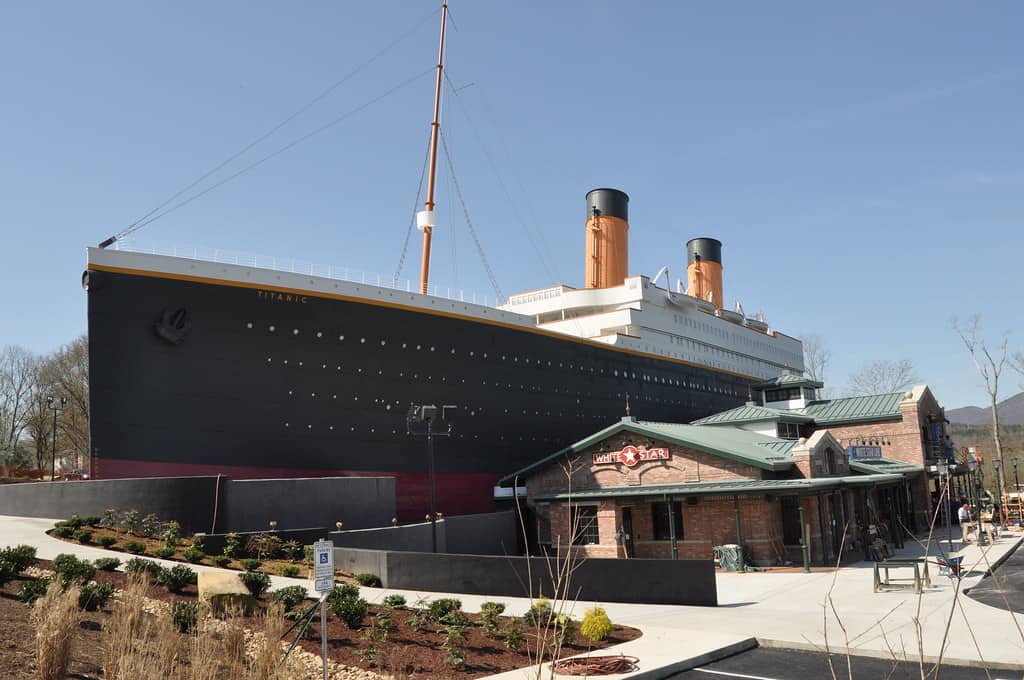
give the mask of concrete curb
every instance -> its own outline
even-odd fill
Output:
[[[751,637],[722,647],[710,650],[696,656],[652,669],[627,675],[632,680],[661,680],[670,676],[732,656],[758,647],[758,639]]]
[[[959,666],[996,671],[1024,671],[1024,663],[986,662],[975,660],[954,658],[945,656],[941,658],[942,663],[951,666]],[[826,653],[823,646],[814,644],[762,638],[757,638],[757,645],[765,648]],[[880,650],[876,650],[856,648],[850,651],[850,656],[855,656],[888,660],[893,660],[893,655]],[[918,662],[922,658],[906,654],[901,656],[897,655],[897,660],[910,663]],[[840,646],[832,647],[832,655],[845,659],[846,653]],[[927,655],[922,660],[927,664],[935,664],[939,662],[939,657]]]

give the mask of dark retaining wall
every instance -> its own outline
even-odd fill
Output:
[[[333,525],[340,520],[348,527],[379,526],[388,523],[395,512],[395,482],[391,477],[339,477],[308,479],[236,480],[221,477],[219,499],[217,495],[217,476],[172,477],[26,483],[0,485],[0,515],[63,519],[73,515],[101,515],[104,509],[137,510],[143,515],[154,513],[162,520],[177,519],[185,534],[196,532],[267,531],[270,519],[277,521],[279,530]],[[217,519],[214,527],[215,503]]]
[[[332,531],[328,538],[334,542],[335,547],[346,547],[371,550],[383,550],[425,552],[432,552],[431,526],[429,522],[394,526],[384,526],[376,528],[347,531]],[[446,519],[436,522],[438,552],[446,552]]]
[[[371,572],[379,575],[384,587],[404,589],[501,596],[554,595],[554,586],[549,576],[551,564],[543,557],[510,557],[419,553],[335,548],[336,567],[355,572]],[[580,561],[573,572],[568,598],[587,601],[717,606],[717,598],[714,565],[712,560],[592,559]],[[527,576],[527,560],[531,572]]]
[[[186,532],[207,531],[211,528],[216,477],[175,477],[28,483],[4,485],[0,486],[0,514],[18,516],[63,519],[73,515],[100,515],[107,507],[122,510],[136,509],[143,515],[154,513],[163,520],[176,519]]]
[[[345,527],[355,529],[387,525],[395,514],[395,480],[391,477],[331,477],[263,480],[230,480],[222,490],[223,511],[218,522],[218,530],[239,532],[268,530],[270,520],[278,521],[278,530],[315,526],[334,526],[336,521],[343,521]]]
[[[446,552],[454,554],[493,555],[522,555],[520,531],[514,511],[499,512],[445,517],[446,529]]]

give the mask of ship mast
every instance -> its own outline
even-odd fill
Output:
[[[429,273],[432,230],[435,225],[434,198],[438,141],[440,124],[439,123],[446,21],[447,13],[447,3],[445,0],[442,5],[440,37],[431,135],[427,192],[424,210],[417,214],[417,226],[423,233],[420,285],[420,294],[427,294],[429,283]]]

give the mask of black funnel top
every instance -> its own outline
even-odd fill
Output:
[[[587,213],[588,219],[594,215],[596,210],[598,215],[620,218],[628,222],[628,206],[629,196],[624,192],[611,188],[598,188],[586,193]]]
[[[688,264],[695,262],[699,254],[700,260],[722,263],[721,254],[722,243],[717,239],[706,237],[698,237],[687,242],[688,260]]]

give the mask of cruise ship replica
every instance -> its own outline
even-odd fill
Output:
[[[114,237],[89,250],[83,284],[88,292],[91,431],[94,478],[222,474],[237,478],[354,475],[396,477],[400,519],[422,518],[430,492],[424,439],[407,435],[406,418],[411,405],[455,406],[444,410],[449,436],[436,442],[436,508],[448,515],[491,510],[497,479],[630,413],[647,421],[687,422],[744,404],[751,384],[804,365],[800,341],[771,329],[763,317],[723,308],[721,242],[701,237],[688,242],[687,286],[673,291],[666,269],[653,278],[628,274],[628,196],[617,189],[597,189],[586,194],[586,287],[578,289],[562,285],[514,295],[497,308],[428,294],[430,238],[434,225],[434,185],[442,62],[439,58],[427,199],[418,221],[424,238],[420,293],[347,280],[313,269],[302,273],[221,261],[130,251]]]

